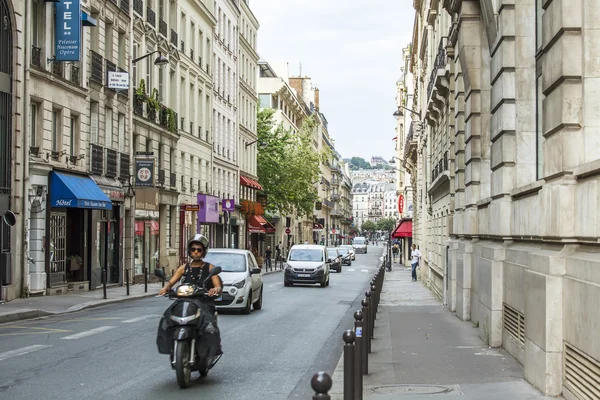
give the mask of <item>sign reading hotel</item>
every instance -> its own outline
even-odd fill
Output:
[[[63,0],[55,4],[56,17],[55,22],[55,35],[56,39],[55,56],[55,61],[80,61],[81,45],[81,19],[80,0]]]

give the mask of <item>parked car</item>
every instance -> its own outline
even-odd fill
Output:
[[[351,255],[351,260],[354,261],[355,259],[355,251],[352,245],[340,245],[339,248],[344,249],[342,248],[348,249],[348,250]]]
[[[223,290],[221,299],[215,302],[217,310],[224,309],[229,309],[240,310],[245,314],[249,314],[251,309],[258,310],[262,309],[263,293],[263,283],[260,269],[253,254],[249,250],[218,248],[213,249],[209,249],[208,254],[204,257],[204,261],[221,267],[222,271],[219,275],[223,281]]]
[[[342,270],[342,256],[338,249],[339,248],[327,248],[327,257],[329,261],[330,259],[330,268],[335,271],[341,274]]]
[[[362,253],[367,254],[367,245],[368,243],[366,238],[362,237],[355,237],[353,241],[352,245],[355,250],[356,253]]]
[[[340,248],[342,247],[338,248],[338,252],[340,253],[341,259],[341,265],[346,265],[351,266],[352,262],[352,257],[348,249],[346,248]]]
[[[319,284],[323,287],[329,286],[330,264],[326,255],[326,251],[325,246],[319,245],[309,245],[303,244],[301,245],[294,245],[290,250],[284,268],[284,286],[291,286],[297,283],[302,284],[306,283],[311,284]]]

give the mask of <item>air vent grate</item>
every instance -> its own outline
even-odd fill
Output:
[[[600,361],[594,359],[580,350],[565,342],[565,375],[564,386],[579,399],[584,400],[593,400],[600,399]]]
[[[522,348],[524,348],[525,334],[525,318],[524,314],[518,311],[512,307],[505,303],[503,303],[503,328],[506,333]]]

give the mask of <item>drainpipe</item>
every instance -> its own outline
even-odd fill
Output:
[[[29,250],[28,234],[29,212],[28,190],[29,184],[29,153],[30,141],[28,125],[29,109],[28,105],[29,97],[30,65],[30,54],[31,46],[29,42],[30,12],[29,13],[31,0],[26,0],[24,18],[25,23],[24,36],[24,87],[22,101],[23,108],[22,115],[22,129],[23,139],[22,158],[24,163],[23,169],[22,192],[22,216],[21,220],[22,238],[23,245],[19,261],[21,265],[21,296],[28,293],[29,287],[27,283],[29,275],[29,263],[27,255]]]

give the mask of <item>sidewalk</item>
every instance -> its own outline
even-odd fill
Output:
[[[144,291],[144,284],[130,285],[130,295],[126,296],[126,286],[107,287],[107,299],[103,299],[103,292],[102,288],[93,291],[77,292],[61,295],[32,297],[23,299],[16,299],[6,303],[0,303],[0,323],[4,323],[52,315],[69,313],[86,309],[131,300],[155,296],[162,287],[161,283],[149,283],[147,292]],[[262,275],[280,272],[280,270],[265,272],[263,270]]]
[[[489,348],[479,337],[476,329],[468,322],[461,321],[444,307],[436,296],[419,282],[411,282],[411,270],[395,263],[393,271],[385,275],[372,346],[372,352],[369,356],[369,375],[363,378],[364,399],[376,400],[407,399],[421,399],[440,394],[445,399],[467,400],[471,399],[502,400],[506,399],[521,400],[556,399],[544,396],[523,379],[523,368],[514,358],[501,348]],[[343,354],[333,376],[334,383],[330,393],[333,400],[343,400]]]

